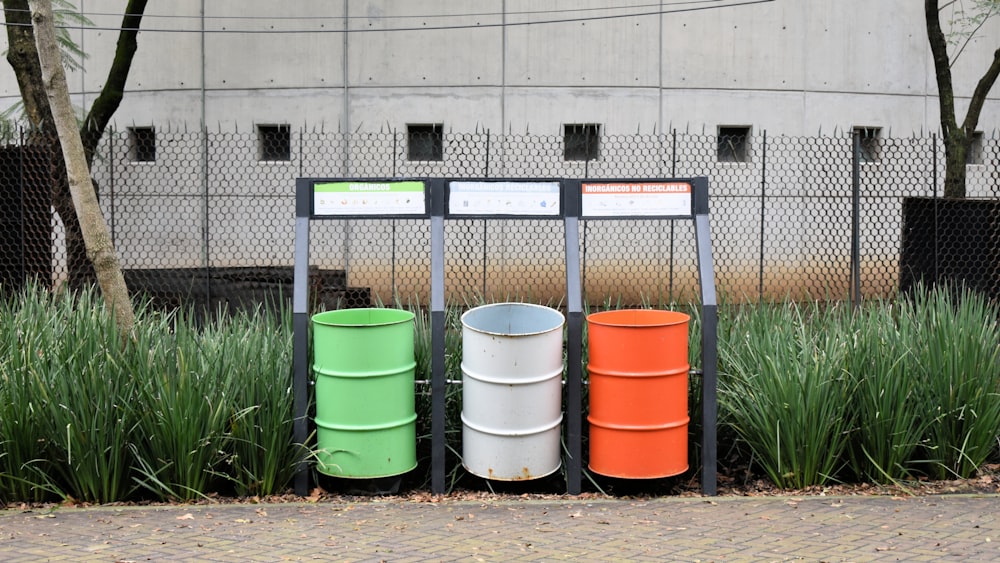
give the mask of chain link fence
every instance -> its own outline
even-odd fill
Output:
[[[997,251],[1000,142],[980,139],[968,171],[968,199],[956,207],[940,196],[944,173],[944,146],[933,136],[869,139],[857,151],[851,135],[795,137],[748,134],[731,137],[677,132],[653,135],[606,135],[597,146],[568,152],[565,137],[524,134],[414,132],[348,133],[262,125],[246,133],[143,127],[107,133],[92,169],[99,195],[130,288],[166,305],[193,303],[214,309],[288,297],[293,279],[295,178],[567,178],[624,179],[708,176],[717,290],[728,300],[783,298],[847,299],[891,296],[923,279],[958,279],[996,297],[1000,285]],[[327,308],[430,299],[430,239],[427,219],[314,221],[310,249],[314,294]],[[89,267],[59,204],[58,151],[20,136],[0,150],[2,287],[14,290],[33,278],[53,285],[87,283]],[[558,305],[565,297],[564,227],[562,221],[454,219],[446,223],[446,292],[453,303],[512,298]],[[580,233],[584,293],[589,303],[656,304],[697,298],[694,234],[686,222],[647,220],[582,221]]]

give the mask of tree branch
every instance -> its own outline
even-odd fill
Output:
[[[955,54],[951,61],[950,65],[954,65],[971,41],[990,18],[993,13],[987,13],[974,29],[966,36],[965,40]]]
[[[138,45],[137,38],[147,0],[129,0],[123,17],[113,62],[108,74],[108,78],[100,94],[93,103],[84,121],[80,132],[88,165],[92,165],[95,152],[109,122],[121,103],[130,69]]]
[[[1000,48],[994,52],[994,58],[989,68],[979,81],[975,89],[970,102],[963,125],[963,129],[968,133],[974,131],[978,123],[979,117],[988,94],[994,85],[1000,75]]]

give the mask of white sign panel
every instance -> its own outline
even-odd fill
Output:
[[[449,210],[450,215],[498,215],[521,216],[558,216],[560,212],[560,202],[561,194],[559,182],[492,182],[454,181],[450,183]]]
[[[314,194],[313,211],[314,215],[350,216],[355,215],[424,215],[426,211],[424,183],[419,181],[402,181],[400,182],[336,182],[318,183],[313,186]]]
[[[638,182],[630,183],[582,183],[581,216],[586,217],[672,216],[692,216],[692,189],[690,184],[685,182]]]

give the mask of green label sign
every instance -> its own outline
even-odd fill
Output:
[[[348,216],[355,215],[422,215],[426,214],[425,185],[421,181],[401,181],[399,182],[336,182],[318,183],[313,186],[313,214],[318,215]]]

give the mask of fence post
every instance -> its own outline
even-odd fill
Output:
[[[301,125],[298,137],[298,177],[304,177],[304,161],[305,157],[304,152],[304,136],[306,132],[305,125]]]
[[[669,278],[669,293],[668,298],[671,303],[674,297],[675,250],[675,221],[670,221],[670,255]],[[676,178],[676,149],[677,145],[676,138],[676,129],[672,129],[671,150],[671,178]]]
[[[939,228],[938,221],[939,217],[938,210],[938,193],[937,189],[938,169],[937,137],[936,132],[932,134],[932,148],[931,146],[933,168],[932,187],[932,194],[934,201],[934,232],[933,277],[934,282],[936,283],[939,275],[938,268],[939,259],[938,236]]]
[[[487,240],[488,232],[487,222],[483,219],[482,241],[483,239],[482,270],[482,298],[487,300],[488,259],[488,244]],[[488,178],[489,162],[489,143],[490,141],[489,130],[487,130],[487,139],[486,162],[484,174],[484,178]]]
[[[390,298],[394,304],[397,300],[398,293],[397,286],[397,227],[398,219],[394,218],[391,221],[391,273]]]
[[[117,249],[116,240],[116,235],[115,220],[116,214],[114,185],[115,179],[115,144],[116,132],[113,126],[110,128],[109,143],[109,188],[110,233],[112,245]],[[116,251],[120,257],[121,255],[120,251]]]
[[[936,198],[937,194],[938,163],[937,160],[937,137],[936,132],[931,135],[931,144],[932,176],[931,180],[932,196]]]
[[[22,234],[18,239],[18,247],[16,251],[19,258],[19,272],[16,274],[18,282],[14,282],[16,287],[20,287],[19,283],[23,284],[29,267],[26,258],[27,246],[23,233],[24,229],[26,209],[25,192],[25,175],[24,171],[26,167],[25,157],[26,149],[23,128],[18,125],[18,130],[19,140],[16,153],[18,172],[16,180],[18,197],[17,206],[18,204],[18,220],[21,225]],[[48,286],[52,288],[51,274]]]
[[[202,172],[203,194],[204,201],[203,208],[203,231],[204,261],[206,292],[206,299],[205,306],[207,315],[210,309],[211,303],[211,293],[212,285],[211,280],[212,274],[210,248],[210,223],[209,172],[209,158],[210,154],[209,145],[209,133],[207,129],[207,124],[202,123]]]
[[[484,170],[484,178],[489,178],[490,151],[490,144],[491,138],[490,131],[488,128],[486,131],[486,145],[485,149]]]
[[[762,152],[761,183],[760,227],[759,266],[759,294],[758,299],[763,301],[764,285],[765,255],[765,236],[766,214],[766,181],[767,135],[766,130],[763,131]]]
[[[850,266],[851,272],[850,294],[849,299],[853,309],[857,310],[860,305],[860,260],[859,219],[860,207],[859,203],[860,195],[860,167],[861,145],[861,132],[858,128],[852,131],[852,195],[851,228],[851,262]]]
[[[672,128],[672,133],[671,161],[671,176],[676,178],[677,156],[677,133],[676,128]]]

